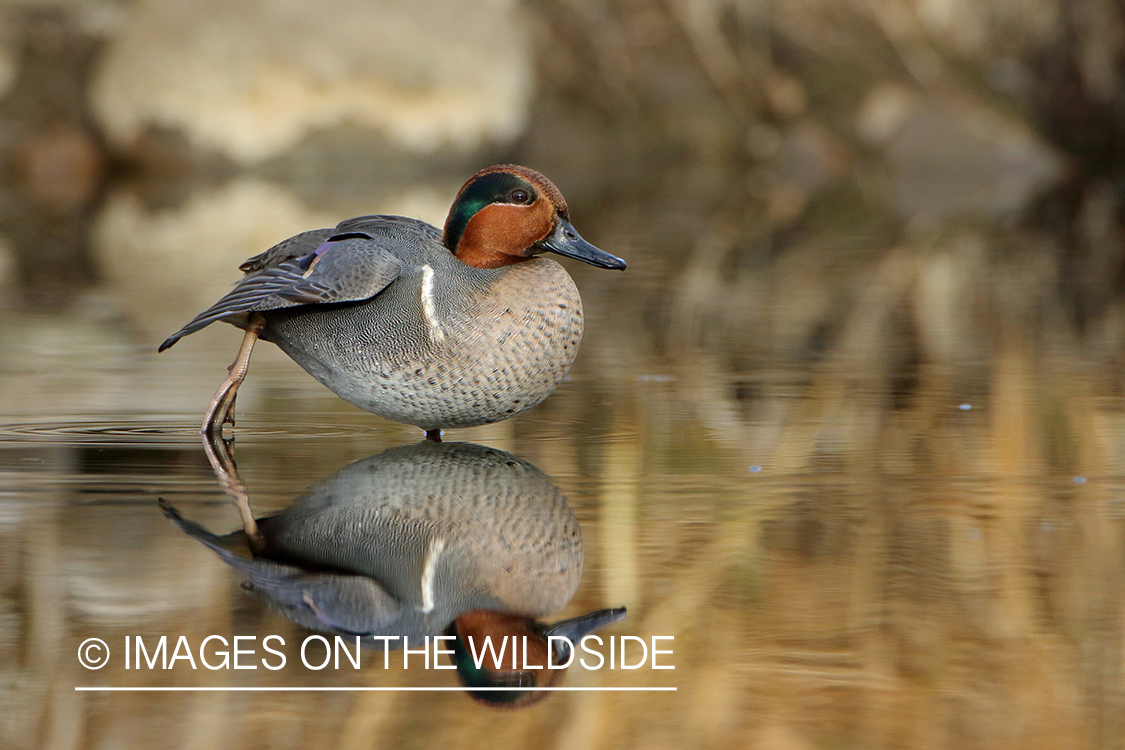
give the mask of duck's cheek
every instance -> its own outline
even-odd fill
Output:
[[[531,205],[491,204],[481,209],[468,222],[459,247],[464,246],[483,248],[522,258],[527,256],[534,245],[549,235],[553,227],[552,210],[549,203],[541,198]],[[531,254],[538,251],[537,247]]]

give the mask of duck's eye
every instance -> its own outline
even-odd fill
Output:
[[[512,191],[509,195],[509,202],[517,204],[524,204],[528,202],[530,197],[529,193],[527,191],[520,189]]]

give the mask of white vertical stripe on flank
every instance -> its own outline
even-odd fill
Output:
[[[440,343],[444,338],[444,332],[437,317],[433,295],[433,284],[434,270],[428,264],[423,266],[423,277],[421,291],[421,301],[424,315],[429,325],[432,339]]]
[[[439,538],[432,541],[424,566],[421,584],[423,607],[422,611],[426,613],[433,611],[435,605],[433,589],[437,563],[444,548],[444,539]]]

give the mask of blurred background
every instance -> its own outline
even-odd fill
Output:
[[[358,0],[0,0],[0,697],[0,747],[371,747],[470,741],[542,747],[963,748],[1125,748],[1125,8],[1116,0]],[[247,602],[222,564],[177,535],[154,506],[163,495],[217,529],[237,527],[197,443],[196,426],[240,339],[216,325],[156,357],[155,345],[228,289],[242,260],[294,233],[365,213],[399,213],[441,224],[456,189],[477,169],[498,161],[528,164],[558,184],[584,237],[630,262],[624,275],[568,265],[586,302],[586,338],[571,380],[543,405],[509,422],[451,435],[511,451],[549,473],[569,497],[586,539],[586,575],[567,613],[627,604],[618,633],[676,636],[672,694],[559,694],[524,712],[495,713],[458,694],[229,696],[75,695],[92,677],[74,664],[73,650],[86,635],[277,630],[288,626]],[[271,347],[260,346],[239,401],[238,458],[257,510],[275,510],[344,463],[420,437],[341,403]],[[580,684],[636,684],[649,674],[599,674]],[[182,676],[119,673],[121,684],[177,682]]]

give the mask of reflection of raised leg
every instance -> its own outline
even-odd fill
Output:
[[[233,427],[234,421],[233,409],[237,390],[247,374],[249,361],[254,345],[265,323],[264,317],[258,313],[252,313],[238,355],[231,367],[227,378],[223,381],[209,405],[201,429],[201,435],[220,434],[223,423],[229,422]]]
[[[223,490],[231,497],[240,515],[250,548],[255,553],[260,553],[265,546],[258,528],[249,502],[247,489],[240,477],[231,450],[231,445],[219,435],[211,433],[203,433],[203,445],[209,461]]]

